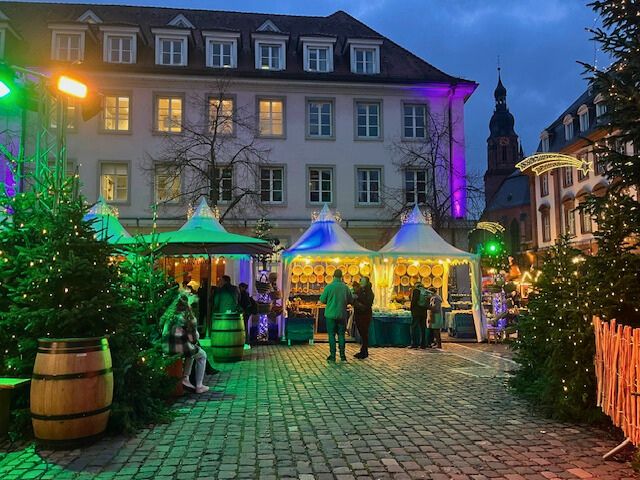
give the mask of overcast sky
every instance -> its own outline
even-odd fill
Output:
[[[236,0],[232,2],[219,0],[98,0],[92,3],[110,3],[232,10],[290,14],[328,15],[339,9],[344,10],[447,73],[476,81],[481,84],[467,103],[465,119],[469,168],[482,173],[486,167],[486,139],[488,135],[488,123],[493,110],[497,60],[500,55],[503,81],[508,91],[508,105],[516,120],[516,131],[520,136],[526,154],[532,153],[537,146],[539,133],[582,93],[586,86],[578,60],[593,62],[595,55],[594,45],[585,29],[593,26],[596,17],[583,0],[280,0]],[[603,59],[600,53],[598,58],[601,64]]]

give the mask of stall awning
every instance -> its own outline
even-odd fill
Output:
[[[83,219],[88,222],[91,222],[91,227],[96,233],[95,237],[101,240],[105,240],[109,243],[115,245],[121,245],[135,243],[135,239],[127,232],[118,219],[116,213],[112,207],[108,205],[101,195]]]
[[[288,258],[294,258],[298,256],[336,256],[347,257],[351,256],[358,257],[375,255],[375,253],[361,246],[357,243],[351,237],[337,222],[326,203],[318,217],[293,245],[282,253],[283,257]]]
[[[417,206],[415,206],[413,210],[406,219],[401,227],[394,237],[382,248],[378,252],[384,256],[395,257],[416,257],[436,259],[463,259],[470,260],[474,258],[474,255],[459,249],[449,244],[430,226]]]
[[[192,217],[177,231],[164,232],[157,234],[155,240],[149,235],[144,237],[147,242],[154,241],[162,245],[161,252],[166,255],[195,255],[199,254],[218,255],[238,254],[249,255],[271,253],[272,247],[267,241],[247,236],[227,232],[215,217],[204,198],[203,198]]]

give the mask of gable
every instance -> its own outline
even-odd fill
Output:
[[[168,23],[169,26],[177,27],[182,28],[195,29],[195,27],[183,14],[179,14],[170,21]]]
[[[272,32],[281,33],[281,31],[271,20],[267,20],[259,27],[258,27],[257,31],[262,32]]]

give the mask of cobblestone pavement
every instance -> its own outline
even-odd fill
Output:
[[[244,362],[221,366],[221,373],[209,379],[212,390],[205,395],[184,397],[175,405],[180,415],[173,422],[146,429],[131,438],[107,438],[87,448],[65,452],[36,451],[30,446],[0,457],[0,478],[101,478],[170,480],[251,478],[340,479],[505,479],[509,480],[575,478],[620,479],[635,478],[628,464],[602,461],[600,456],[618,443],[600,431],[554,422],[534,415],[505,389],[507,372],[515,367],[506,355],[467,345],[446,344],[444,352],[397,349],[373,349],[368,361],[351,360],[357,345],[348,345],[349,363],[326,364],[327,344],[291,346],[255,347]]]

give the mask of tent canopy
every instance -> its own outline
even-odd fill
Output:
[[[193,215],[179,230],[159,233],[154,240],[151,235],[144,236],[148,242],[155,240],[158,244],[164,244],[161,251],[166,255],[217,254],[258,254],[271,253],[272,247],[267,241],[247,236],[227,232],[215,217],[204,198],[203,198]]]
[[[385,256],[396,257],[426,257],[436,259],[461,259],[470,260],[474,258],[473,254],[456,248],[445,241],[427,222],[417,205],[416,205],[394,237],[378,252]]]
[[[119,221],[113,208],[107,204],[101,195],[96,202],[84,217],[84,221],[91,222],[91,227],[96,233],[96,237],[100,240],[105,240],[111,244],[116,244],[120,245],[125,244],[135,243],[135,239],[128,233]]]
[[[297,256],[362,256],[371,257],[374,253],[355,242],[349,235],[336,221],[335,217],[331,212],[328,206],[325,204],[318,217],[293,245],[282,253],[283,257],[290,259]]]

